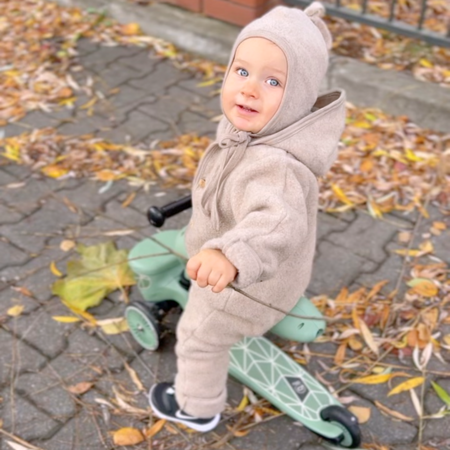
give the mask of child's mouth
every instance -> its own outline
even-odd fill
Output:
[[[240,112],[242,112],[246,114],[254,114],[259,112],[255,110],[250,108],[243,105],[237,105],[238,108]]]

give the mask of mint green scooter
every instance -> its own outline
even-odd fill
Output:
[[[356,417],[341,405],[337,400],[300,365],[295,362],[270,341],[264,337],[249,337],[236,344],[230,351],[230,362],[229,373],[235,378],[295,420],[300,422],[312,431],[331,443],[346,448],[357,448],[361,441],[359,425]],[[129,263],[138,280],[138,287],[145,301],[136,301],[129,304],[126,309],[125,314],[132,335],[141,346],[154,352],[159,346],[160,329],[159,322],[161,313],[176,303],[184,309],[187,302],[190,283],[185,271],[186,253],[183,230],[171,230],[163,231],[135,245],[129,254]],[[326,324],[324,320],[304,320],[290,316],[287,316],[269,331],[283,338],[300,342],[311,342],[323,333]],[[160,208],[152,206],[148,212],[148,218],[151,224],[160,228],[167,218],[191,207],[191,197],[189,196]],[[302,296],[290,313],[296,315],[323,318],[316,307],[306,298]]]

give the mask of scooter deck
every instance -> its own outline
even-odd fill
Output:
[[[320,416],[320,411],[327,406],[340,404],[329,392],[306,371],[265,337],[246,337],[230,349],[230,362],[229,373],[238,380],[269,401],[280,410],[302,423],[309,429],[329,438],[336,438],[342,434],[342,429],[334,424],[323,420]]]

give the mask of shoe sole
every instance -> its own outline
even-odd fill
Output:
[[[206,432],[210,431],[216,427],[220,420],[220,414],[214,417],[214,418],[211,422],[204,424],[198,424],[187,421],[171,416],[166,415],[160,412],[155,406],[152,401],[152,394],[155,384],[150,390],[148,397],[150,405],[154,413],[157,417],[161,419],[165,419],[169,421],[182,424],[196,431],[202,432]]]

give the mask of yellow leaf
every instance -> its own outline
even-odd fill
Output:
[[[406,150],[405,148],[405,154],[406,158],[410,161],[417,162],[423,161],[423,158],[420,157],[415,154],[411,149],[407,148]]]
[[[60,245],[60,249],[66,252],[70,250],[76,246],[76,244],[74,241],[70,240],[63,240]]]
[[[91,107],[97,102],[98,98],[96,97],[93,98],[79,108],[80,109],[87,109]]]
[[[24,306],[22,305],[17,305],[12,307],[7,310],[7,315],[11,316],[12,317],[16,317],[20,315],[23,311],[24,310]]]
[[[130,376],[132,380],[136,386],[140,391],[145,391],[145,389],[137,374],[135,370],[133,369],[125,362],[125,367]]]
[[[149,438],[155,436],[164,426],[166,424],[166,420],[164,419],[160,420],[159,420],[153,424],[150,428],[144,430],[144,434],[146,438]]]
[[[52,316],[52,318],[56,321],[64,323],[69,323],[78,322],[82,319],[77,318],[79,317],[69,316]]]
[[[425,297],[433,297],[437,295],[439,291],[437,287],[430,279],[422,278],[415,278],[407,283],[408,286],[412,287],[412,291],[416,293]]]
[[[401,249],[393,251],[396,253],[403,256],[417,256],[422,253],[420,250],[414,250],[402,249]]]
[[[332,184],[331,186],[334,193],[338,198],[340,200],[344,203],[348,205],[352,205],[354,204],[351,200],[350,201],[346,195],[338,185]]]
[[[379,384],[387,382],[392,376],[392,374],[380,374],[378,375],[371,375],[353,380],[354,383],[365,384]]]
[[[57,179],[64,175],[68,174],[68,169],[65,169],[60,167],[56,165],[48,165],[50,166],[43,167],[41,170],[46,176]]]
[[[93,315],[82,310],[74,306],[62,299],[62,303],[73,312],[78,315],[79,315],[85,319],[93,325],[97,325],[97,321]]]
[[[140,28],[139,24],[135,23],[128,23],[130,24],[122,25],[121,29],[123,34],[126,36],[132,36],[140,33]]]
[[[198,84],[197,83],[197,87],[205,87],[210,86],[222,81],[222,78],[218,77],[210,80],[205,81]]]
[[[334,358],[334,363],[337,365],[341,365],[343,362],[345,358],[345,354],[347,346],[347,342],[346,340],[340,344]]]
[[[394,395],[399,393],[405,391],[409,390],[421,385],[425,381],[425,377],[416,377],[402,383],[397,386],[388,393],[388,396]]]
[[[58,105],[67,106],[73,106],[73,105],[77,99],[77,97],[71,97],[62,100],[58,102],[60,104]]]
[[[433,63],[428,60],[424,58],[421,58],[419,62],[423,67],[430,68],[434,68]]]
[[[447,225],[443,222],[433,222],[432,226],[436,229],[442,231],[444,231],[447,227]]]
[[[101,327],[103,332],[108,335],[112,335],[119,334],[123,332],[128,331],[129,329],[128,323],[126,319],[122,317],[122,318],[107,319],[103,320],[97,321],[97,325]]]
[[[50,265],[50,269],[53,274],[58,277],[62,277],[63,275],[57,268],[55,262],[56,261],[52,261]]]
[[[353,406],[349,406],[347,409],[357,417],[360,424],[365,423],[369,420],[371,413],[371,412],[370,408],[366,407]]]
[[[5,145],[5,150],[6,150],[3,154],[5,157],[16,162],[20,162],[20,148],[19,146]]]
[[[115,445],[124,446],[129,446],[138,444],[144,441],[144,437],[141,431],[135,428],[126,427],[118,430],[113,433],[113,440]]]
[[[248,404],[249,404],[249,400],[247,396],[245,394],[240,403],[236,409],[236,411],[240,411],[239,412],[243,411]]]

